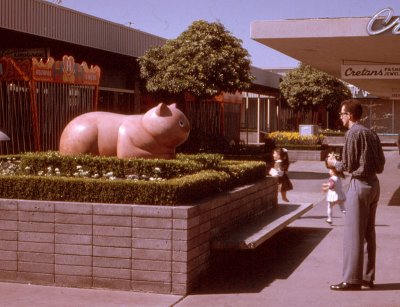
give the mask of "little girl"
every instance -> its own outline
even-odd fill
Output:
[[[330,177],[327,183],[324,183],[322,186],[323,191],[327,191],[327,197],[326,195],[327,205],[327,217],[326,222],[330,224],[332,223],[332,210],[334,205],[338,204],[342,213],[345,214],[345,208],[344,203],[346,198],[342,186],[342,178],[346,178],[342,172],[337,171],[335,167],[330,167],[326,164],[327,168],[329,169],[329,173]]]
[[[270,175],[278,178],[278,184],[279,184],[278,188],[281,193],[282,201],[289,202],[289,201],[286,195],[287,191],[292,190],[293,186],[287,174],[288,169],[290,164],[287,150],[284,148],[276,148],[273,152],[274,166],[270,169],[269,174]]]

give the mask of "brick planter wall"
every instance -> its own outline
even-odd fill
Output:
[[[131,204],[99,204],[0,199],[0,280],[27,283],[90,288],[108,288],[184,295],[192,290],[209,267],[210,255],[210,240],[215,236],[229,229],[247,218],[277,205],[277,182],[275,178],[268,177],[256,183],[233,190],[188,206],[151,206]]]

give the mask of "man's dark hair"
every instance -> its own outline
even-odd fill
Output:
[[[353,114],[353,118],[356,120],[358,120],[361,118],[363,110],[362,107],[361,103],[356,99],[350,99],[343,101],[341,104],[342,108],[344,106],[346,112]]]

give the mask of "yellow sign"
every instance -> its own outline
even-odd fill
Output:
[[[87,63],[77,64],[72,56],[68,56],[64,55],[61,61],[55,61],[50,56],[45,63],[42,59],[38,60],[35,58],[32,59],[32,78],[37,81],[58,82],[75,84],[98,85],[100,81],[100,68],[97,66],[88,67]]]

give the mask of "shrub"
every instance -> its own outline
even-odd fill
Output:
[[[189,203],[242,184],[254,182],[265,177],[266,167],[265,163],[252,161],[235,161],[223,160],[222,156],[217,154],[179,155],[173,160],[151,159],[121,159],[106,157],[95,157],[86,155],[74,156],[61,156],[53,151],[43,153],[29,153],[18,156],[0,157],[0,198],[14,198],[79,202],[120,203],[137,203],[155,205],[175,205]]]
[[[160,177],[167,179],[194,173],[203,169],[207,169],[218,166],[223,157],[217,154],[177,155],[177,159],[172,160],[154,159],[119,159],[115,157],[104,157],[87,155],[67,156],[62,156],[57,152],[47,151],[49,152],[27,153],[19,156],[7,157],[2,158],[7,161],[18,159],[17,163],[11,163],[19,166],[19,174],[28,175],[46,175],[44,176],[61,175],[67,177],[83,177],[96,179],[105,178],[125,178],[130,177],[134,179],[138,177],[143,178]]]
[[[267,134],[265,142],[272,143],[277,147],[284,147],[288,149],[296,148],[309,149],[314,149],[322,147],[323,145],[324,136],[322,134],[314,135],[302,135],[298,132],[287,132],[278,131]]]
[[[345,132],[340,130],[333,130],[329,129],[325,129],[320,132],[325,136],[344,136]]]

